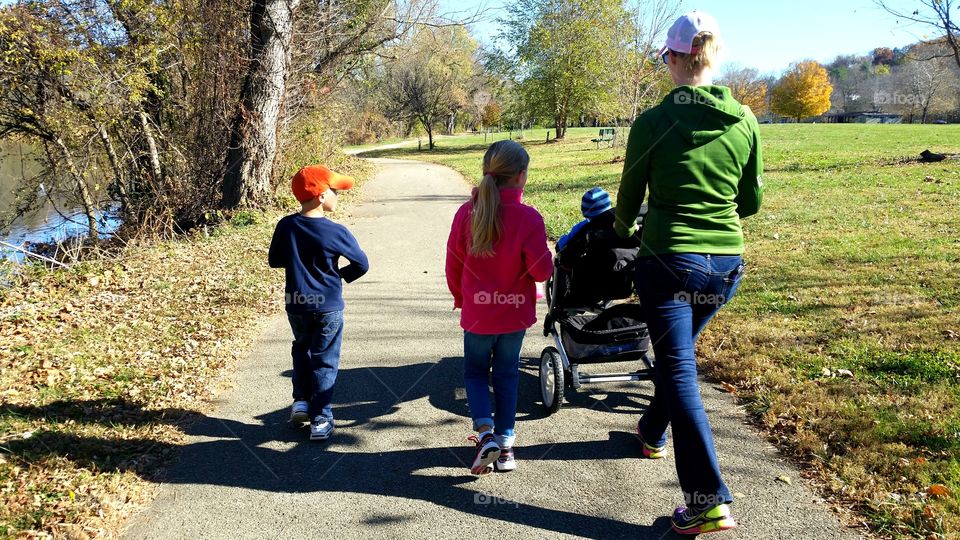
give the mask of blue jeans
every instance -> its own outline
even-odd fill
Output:
[[[484,425],[493,426],[499,443],[503,447],[512,447],[515,437],[514,432],[518,391],[520,354],[525,330],[507,334],[483,335],[464,331],[464,382],[474,430]],[[494,393],[495,409],[491,407],[489,387],[491,368]]]
[[[648,444],[659,446],[666,445],[666,430],[669,423],[673,426],[675,460],[678,477],[688,506],[708,506],[732,502],[730,492],[721,478],[710,425],[702,403],[698,384],[695,345],[699,334],[709,321],[736,292],[744,271],[744,265],[741,256],[685,254],[640,257],[638,263],[636,287],[645,315],[655,354],[655,391],[653,399],[638,424],[640,434]]]
[[[293,371],[293,399],[297,401],[309,401],[308,413],[311,419],[321,416],[329,419],[333,418],[331,403],[339,365],[343,328],[343,311],[338,311],[318,313],[288,313],[288,318],[294,337],[292,347]]]

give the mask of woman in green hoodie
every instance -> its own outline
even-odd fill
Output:
[[[762,161],[758,124],[752,112],[732,98],[728,87],[712,85],[712,74],[720,44],[719,30],[715,19],[704,12],[692,11],[680,17],[671,27],[661,55],[677,85],[660,103],[637,118],[630,131],[617,203],[615,228],[624,238],[636,233],[636,219],[647,192],[648,213],[644,219],[636,282],[637,292],[645,311],[655,355],[656,385],[654,398],[637,425],[645,458],[660,458],[666,454],[666,428],[672,423],[677,472],[686,505],[677,509],[672,518],[673,529],[680,534],[699,534],[729,529],[737,526],[730,512],[731,494],[721,478],[710,425],[700,397],[694,348],[699,333],[722,306],[734,295],[744,271],[741,219],[757,213],[762,199]]]

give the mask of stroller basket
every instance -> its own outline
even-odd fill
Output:
[[[613,306],[598,314],[588,313],[575,315],[559,320],[562,342],[570,359],[582,360],[600,357],[613,357],[637,351],[646,351],[649,345],[649,336],[646,326],[643,322],[640,305],[627,303]]]

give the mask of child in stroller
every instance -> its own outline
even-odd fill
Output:
[[[548,313],[545,318],[544,335],[553,337],[555,345],[544,349],[540,361],[540,382],[544,407],[551,413],[561,409],[565,388],[575,389],[589,383],[653,380],[652,361],[648,358],[649,338],[639,304],[625,300],[632,299],[635,262],[639,249],[639,234],[629,239],[622,239],[614,232],[614,213],[608,196],[601,188],[593,188],[584,195],[582,207],[585,219],[559,240],[553,273],[546,286]],[[606,363],[641,360],[644,366],[633,373],[592,375],[580,371],[579,365]]]

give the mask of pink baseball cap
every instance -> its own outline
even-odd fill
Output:
[[[668,30],[666,43],[657,56],[662,56],[668,49],[676,52],[688,54],[700,52],[692,47],[692,43],[696,35],[702,32],[709,32],[719,39],[719,26],[714,17],[703,11],[694,10],[684,14],[678,18]]]

